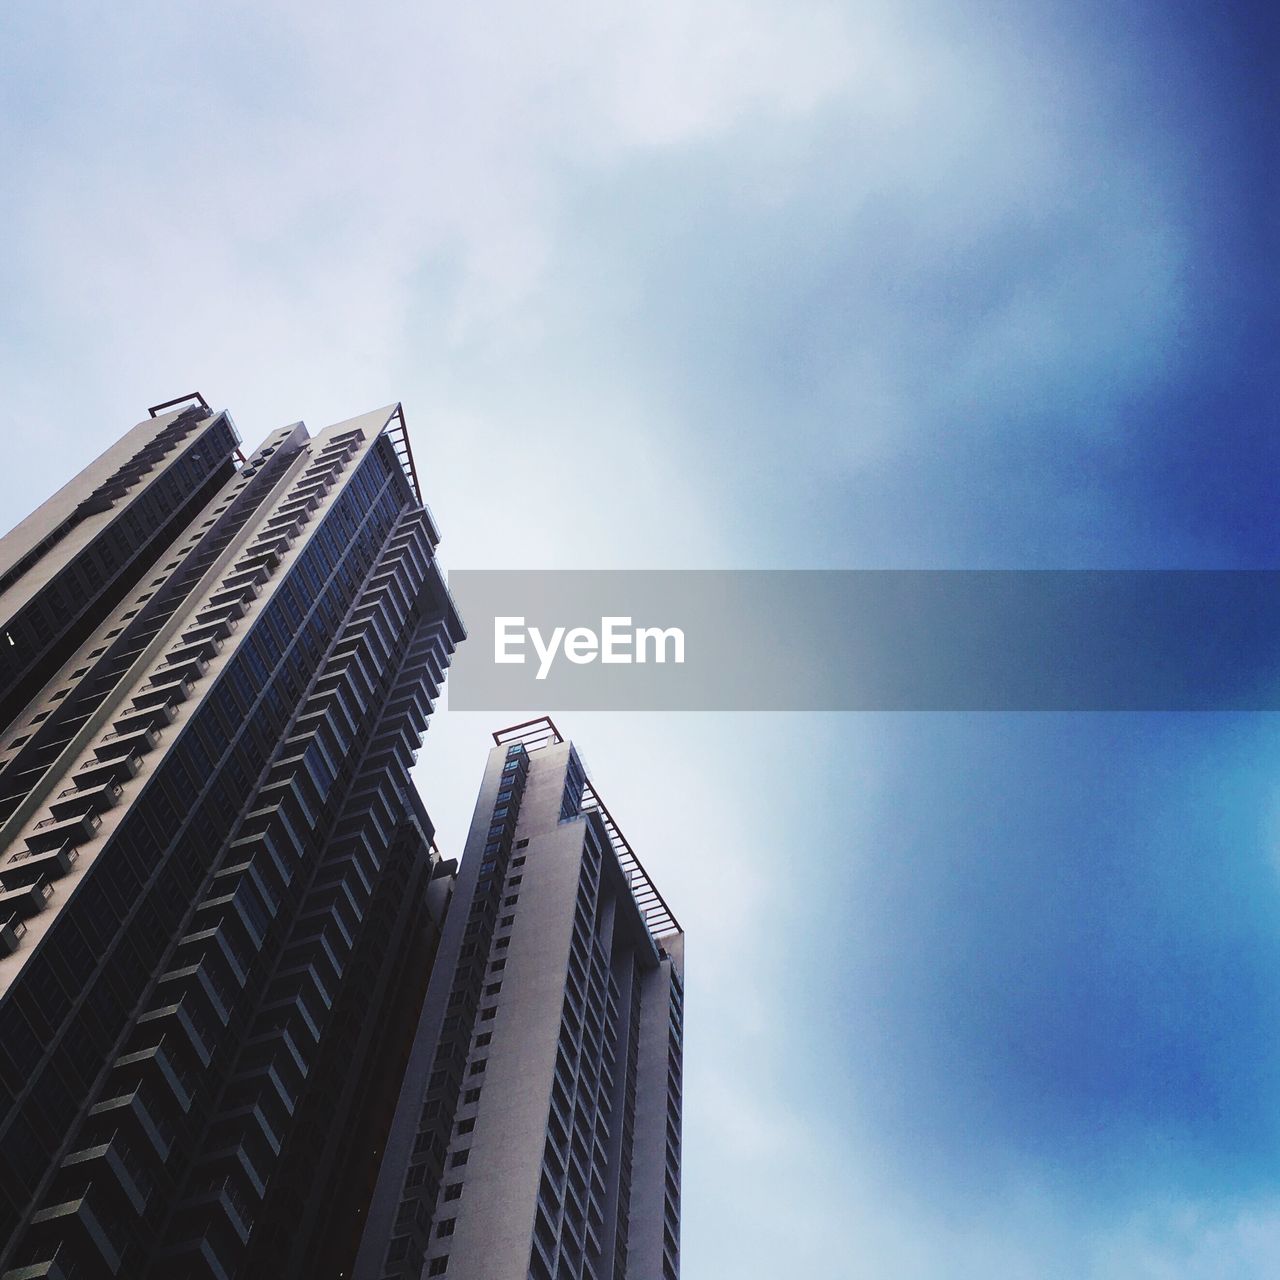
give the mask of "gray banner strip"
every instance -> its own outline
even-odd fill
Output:
[[[470,633],[449,674],[449,704],[462,710],[1080,710],[1280,710],[1280,571],[454,571],[448,580]]]

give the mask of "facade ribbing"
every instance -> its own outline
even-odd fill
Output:
[[[0,543],[1,693],[7,700],[0,733],[0,1268],[6,1280],[46,1277],[313,1277],[353,1252],[400,1074],[409,1050],[451,882],[407,773],[462,629],[433,556],[439,536],[418,492],[398,405],[308,435],[301,424],[276,431],[238,468],[233,424],[200,402],[148,419]]]

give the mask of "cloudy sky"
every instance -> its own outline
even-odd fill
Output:
[[[0,372],[7,465],[0,472],[0,524],[9,526],[158,401],[196,389],[231,411],[248,442],[301,417],[314,428],[395,399],[403,401],[450,567],[1276,567],[1280,453],[1275,404],[1279,38],[1267,5],[1176,0],[917,0],[488,4],[65,4],[9,5],[0,36]],[[1280,724],[1267,716],[590,715],[564,717],[604,795],[689,930],[685,1276],[835,1280],[1248,1280],[1280,1274]],[[446,712],[430,729],[419,778],[449,851],[462,843],[492,717]]]

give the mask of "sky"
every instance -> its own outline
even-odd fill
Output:
[[[1264,4],[1139,0],[596,3],[592,4],[15,4],[0,27],[0,352],[6,466],[0,472],[0,524],[10,526],[159,401],[197,389],[231,413],[249,444],[301,417],[314,429],[395,399],[403,402],[450,568],[1277,568],[1278,21]],[[684,1276],[834,1280],[1252,1280],[1280,1272],[1280,724],[1267,715],[590,714],[561,717],[606,800],[688,931]],[[430,728],[417,773],[447,853],[463,841],[493,717],[442,710]]]

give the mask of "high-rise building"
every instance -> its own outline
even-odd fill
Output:
[[[357,1260],[356,1280],[402,1280],[442,1276],[452,1280],[677,1280],[679,1268],[683,933],[594,789],[574,748],[546,718],[499,732],[489,759]]]
[[[419,1013],[452,879],[408,774],[452,652],[464,634],[434,558],[438,534],[421,496],[399,405],[369,413],[310,436],[301,424],[280,428],[245,460],[229,418],[194,397],[162,406],[0,542],[0,1271],[6,1279],[257,1280],[337,1274],[353,1256]]]

